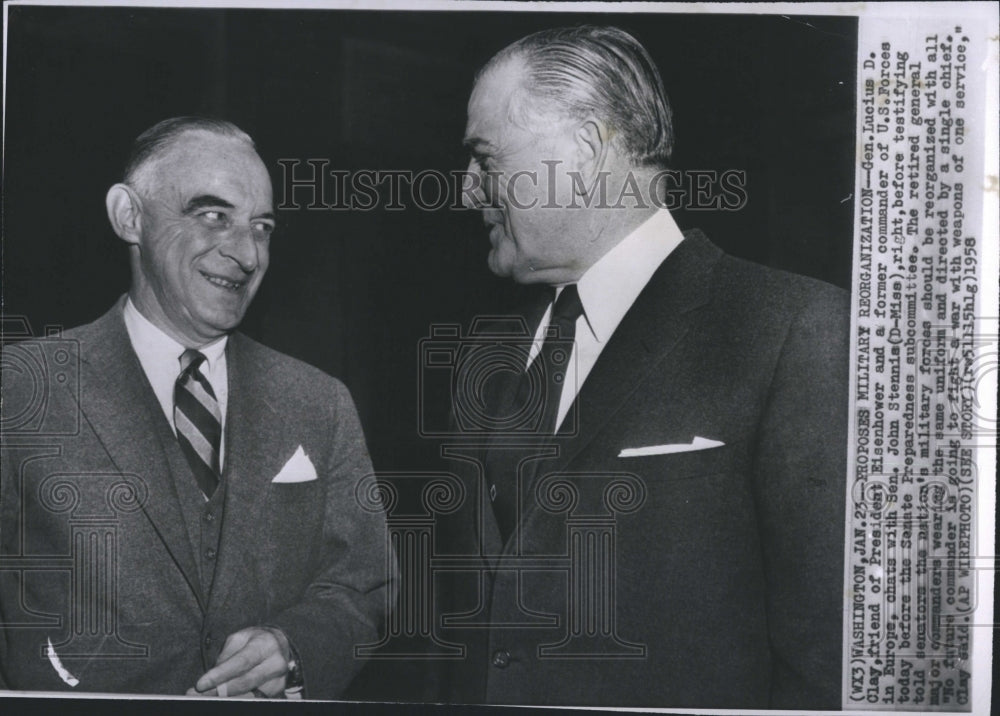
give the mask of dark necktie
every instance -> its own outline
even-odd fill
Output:
[[[545,395],[543,405],[543,415],[539,425],[539,434],[552,436],[556,431],[556,421],[566,374],[574,341],[577,320],[584,312],[575,283],[564,287],[555,302],[544,342],[535,360],[528,370],[544,370]]]
[[[180,356],[181,372],[175,384],[174,395],[175,404],[174,413],[175,426],[179,444],[202,492],[207,499],[213,495],[218,484],[220,471],[221,414],[217,399],[209,382],[198,369],[205,360],[204,354],[190,348]]]
[[[528,435],[547,438],[556,432],[556,421],[567,369],[575,337],[576,321],[584,312],[575,283],[564,287],[554,305],[541,349],[532,362],[520,376],[513,387],[516,395],[511,402],[515,405],[538,404],[540,413],[535,420],[525,420],[533,426]],[[503,541],[506,541],[516,526],[518,501],[517,464],[524,455],[516,449],[504,448],[498,444],[492,450],[487,459],[486,469],[494,511]],[[540,388],[544,391],[540,401],[534,401],[529,393]],[[523,483],[529,480],[536,462],[528,463]]]

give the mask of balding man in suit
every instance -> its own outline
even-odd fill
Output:
[[[122,181],[107,193],[107,212],[115,233],[128,245],[132,276],[131,289],[102,318],[53,339],[9,345],[4,353],[0,582],[0,686],[12,689],[232,696],[336,698],[360,668],[353,647],[375,640],[388,600],[383,513],[354,494],[372,468],[355,408],[344,385],[320,371],[265,347],[236,331],[266,272],[274,220],[270,178],[249,136],[227,121],[184,117],[162,121],[137,138]],[[40,419],[25,409],[40,392],[47,397]],[[34,362],[52,373],[27,370]]]

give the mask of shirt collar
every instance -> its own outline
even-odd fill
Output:
[[[180,372],[180,356],[187,349],[146,318],[135,306],[129,296],[123,310],[126,327],[135,351],[143,364],[158,365],[165,370],[172,370],[175,374]],[[206,357],[208,371],[212,371],[223,357],[229,335],[224,335],[214,341],[197,349]]]
[[[588,324],[595,339],[600,343],[607,341],[659,266],[684,238],[669,212],[664,209],[660,209],[610,250],[589,268],[578,281],[577,286]]]

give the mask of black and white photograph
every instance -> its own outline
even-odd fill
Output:
[[[451,705],[698,710],[989,713],[994,615],[997,331],[997,5],[988,3],[853,5],[451,2],[10,4],[5,5],[0,468],[0,699],[5,712],[96,697],[109,710],[148,699],[178,710],[236,700],[326,702],[334,711],[443,712]]]

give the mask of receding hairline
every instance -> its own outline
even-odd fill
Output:
[[[151,173],[157,166],[170,159],[184,148],[184,144],[191,141],[214,139],[243,146],[262,162],[252,138],[237,127],[235,132],[219,130],[201,126],[189,126],[180,129],[164,138],[163,142],[126,171],[123,182],[137,190],[151,188],[151,180],[157,175]]]
[[[509,68],[511,85],[507,93],[505,109],[508,121],[533,134],[545,134],[544,129],[537,124],[538,117],[550,118],[560,122],[577,120],[581,118],[554,102],[548,101],[546,97],[535,90],[532,85],[532,73],[534,69],[530,48],[524,47],[517,41],[505,47],[494,55],[476,73],[473,88],[474,93],[481,84],[505,69]],[[601,117],[601,121],[606,121],[606,117]]]
[[[557,117],[560,121],[575,119],[572,115],[548,103],[530,88],[530,80],[531,64],[524,49],[513,45],[505,48],[492,57],[475,75],[471,100],[483,83],[490,80],[508,67],[511,73],[506,81],[510,83],[506,90],[506,103],[504,107],[507,121],[533,134],[542,134],[540,127],[527,121],[528,117],[546,116]],[[479,139],[466,137],[464,144],[470,145],[469,139]]]
[[[158,163],[164,156],[168,156],[173,148],[191,132],[201,131],[209,134],[237,139],[247,143],[256,151],[256,147],[251,137],[237,125],[228,120],[216,117],[192,115],[184,115],[166,118],[147,128],[136,137],[132,144],[130,152],[125,164],[122,181],[129,185],[135,185],[136,181],[145,179],[151,165]]]
[[[592,115],[616,130],[614,141],[628,158],[639,166],[667,166],[673,149],[674,139],[672,112],[659,70],[649,52],[635,36],[623,29],[612,26],[583,25],[538,31],[507,45],[490,58],[475,75],[476,85],[493,73],[517,61],[522,68],[518,84],[512,95],[511,116],[527,120],[529,114],[581,120],[587,115]]]

